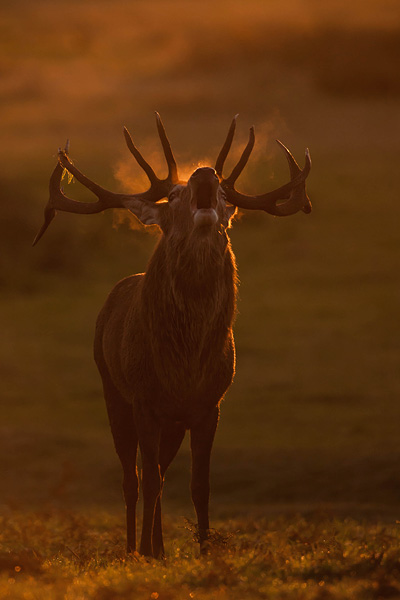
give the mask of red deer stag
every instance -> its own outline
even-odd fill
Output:
[[[134,144],[126,128],[124,133],[128,148],[151,182],[150,188],[142,194],[112,193],[90,180],[75,167],[68,157],[68,148],[58,151],[58,163],[50,179],[50,199],[45,211],[45,221],[34,242],[39,240],[58,210],[83,214],[96,213],[109,208],[126,208],[144,224],[157,224],[163,233],[144,273],[125,278],[112,290],[97,320],[94,348],[95,359],[102,379],[107,409],[116,450],[122,464],[127,526],[127,550],[132,553],[136,547],[136,507],[138,496],[137,449],[139,444],[142,460],[142,480],[144,504],[140,554],[161,558],[164,554],[160,502],[165,473],[180,447],[186,430],[190,430],[192,463],[191,494],[197,516],[201,552],[206,551],[209,526],[208,512],[210,455],[219,416],[219,404],[231,383],[235,369],[235,350],[232,330],[236,300],[236,266],[227,231],[236,208],[262,210],[277,216],[289,216],[301,210],[308,214],[312,208],[305,189],[305,181],[311,168],[310,156],[307,149],[304,169],[300,169],[290,152],[279,142],[289,163],[290,181],[276,190],[257,196],[243,195],[234,186],[248,159],[254,144],[254,128],[250,129],[249,141],[240,159],[228,178],[221,174],[235,133],[236,116],[232,122],[226,140],[217,159],[215,169],[208,167],[197,168],[186,183],[179,179],[176,163],[160,117],[156,114],[158,131],[168,167],[168,177],[160,180]],[[76,201],[67,197],[59,186],[64,168],[99,198],[93,203]]]

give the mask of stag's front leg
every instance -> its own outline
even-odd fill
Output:
[[[159,457],[161,480],[161,488],[163,487],[165,474],[170,464],[175,457],[181,445],[186,432],[185,427],[182,423],[170,423],[161,430]],[[155,511],[153,531],[153,551],[156,558],[164,558],[164,550],[162,528],[161,503],[162,488],[157,501]]]
[[[192,499],[197,515],[200,546],[200,553],[207,553],[207,544],[209,525],[209,506],[210,484],[209,482],[211,450],[219,417],[219,407],[215,407],[215,409],[203,420],[190,429],[191,437],[192,469],[191,489]]]
[[[159,461],[160,427],[150,415],[137,414],[136,411],[135,418],[139,440],[139,444],[142,461],[142,479],[143,501],[143,515],[142,532],[140,548],[140,553],[145,556],[154,557],[152,538],[154,522],[155,507],[161,491],[161,479]]]

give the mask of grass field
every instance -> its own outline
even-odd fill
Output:
[[[0,40],[0,89],[3,112],[0,244],[0,373],[1,377],[0,470],[0,598],[320,598],[399,598],[400,409],[399,216],[398,157],[400,153],[399,79],[396,67],[400,54],[398,2],[262,2],[257,0],[187,4],[179,1],[54,3],[17,1],[4,8]],[[161,113],[183,174],[215,159],[233,115],[240,111],[237,139],[230,165],[242,149],[250,125],[255,124],[257,142],[251,161],[239,182],[242,191],[258,193],[286,181],[286,164],[273,139],[280,138],[302,163],[304,148],[310,147],[313,163],[308,189],[314,205],[314,213],[281,220],[258,214],[242,215],[230,232],[241,279],[236,335],[239,371],[224,402],[213,454],[211,520],[216,529],[211,557],[199,561],[192,533],[185,528],[185,519],[194,519],[189,497],[189,451],[185,444],[168,474],[165,488],[167,563],[160,564],[125,558],[120,465],[115,457],[91,348],[95,317],[113,283],[130,273],[144,271],[157,236],[109,214],[81,217],[61,213],[37,248],[30,244],[40,225],[56,148],[71,138],[71,155],[78,167],[100,183],[113,189],[137,191],[147,184],[124,148],[121,125],[127,125],[146,156],[163,173],[152,111]],[[79,199],[88,197],[74,183],[68,193]]]
[[[209,556],[199,559],[193,538],[193,525],[182,520],[166,521],[166,533],[173,539],[167,559],[162,564],[135,556],[127,558],[121,545],[122,527],[111,515],[97,512],[88,515],[50,511],[7,515],[3,518],[1,539],[14,541],[12,553],[0,553],[2,572],[0,579],[0,597],[9,600],[42,600],[90,598],[102,600],[137,598],[156,600],[232,598],[277,599],[285,598],[308,599],[396,598],[400,596],[400,538],[399,525],[372,524],[347,518],[339,519],[320,514],[306,516],[292,515],[271,520],[258,517],[224,520],[220,529],[212,532],[213,542]]]

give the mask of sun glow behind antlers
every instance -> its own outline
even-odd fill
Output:
[[[149,205],[167,197],[174,186],[180,182],[176,162],[160,116],[156,112],[156,123],[168,170],[166,178],[160,179],[135,145],[127,129],[124,127],[124,135],[129,150],[146,174],[150,182],[150,188],[143,192],[134,194],[124,194],[111,192],[97,184],[77,169],[68,156],[69,140],[64,150],[59,149],[58,162],[51,176],[49,187],[50,197],[44,213],[44,222],[33,243],[34,246],[42,236],[55,216],[57,210],[81,214],[92,214],[111,208],[128,209],[137,216],[144,214],[149,215]],[[307,213],[311,211],[311,203],[306,193],[305,182],[311,167],[310,155],[307,148],[305,167],[301,169],[288,149],[278,141],[287,158],[291,177],[289,182],[277,189],[257,196],[245,195],[235,190],[235,183],[247,163],[255,142],[254,127],[251,128],[248,142],[239,160],[226,179],[223,175],[223,167],[231,147],[236,127],[237,114],[231,124],[225,141],[216,163],[216,170],[220,180],[220,184],[225,193],[227,201],[234,206],[250,210],[262,210],[276,216],[288,216],[301,210]],[[79,202],[67,197],[60,186],[66,170],[99,199],[95,202]],[[151,219],[144,222],[151,224]]]

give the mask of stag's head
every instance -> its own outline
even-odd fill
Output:
[[[223,230],[228,227],[237,207],[249,210],[261,210],[276,216],[289,216],[301,210],[306,213],[311,212],[311,203],[306,193],[305,182],[311,167],[310,155],[307,148],[305,166],[301,169],[287,148],[279,140],[278,143],[285,153],[290,168],[290,181],[277,189],[260,195],[252,196],[243,194],[235,189],[235,183],[246,164],[254,145],[254,128],[250,129],[249,140],[237,164],[226,179],[223,175],[223,167],[232,143],[236,126],[236,116],[232,122],[227,137],[215,164],[215,168],[201,167],[195,170],[187,182],[180,180],[175,160],[160,117],[156,112],[157,127],[168,167],[168,176],[164,179],[159,179],[133,142],[128,130],[124,127],[124,133],[128,148],[149,179],[150,187],[146,192],[135,194],[119,194],[108,191],[89,179],[74,166],[68,156],[68,142],[65,150],[58,150],[58,163],[54,170],[50,180],[50,198],[45,210],[45,221],[35,239],[34,244],[39,240],[56,214],[56,210],[85,214],[100,212],[108,208],[124,208],[130,211],[144,224],[158,224],[165,235],[194,233],[204,235]],[[78,181],[90,190],[98,197],[98,201],[93,203],[75,201],[67,197],[60,186],[64,169],[68,170]]]
[[[187,182],[183,182],[174,186],[168,196],[168,203],[163,203],[158,209],[157,204],[154,210],[158,210],[158,223],[165,234],[174,234],[183,236],[192,233],[202,236],[206,236],[214,231],[227,228],[236,208],[227,204],[225,195],[215,170],[210,167],[200,167],[193,172]]]

